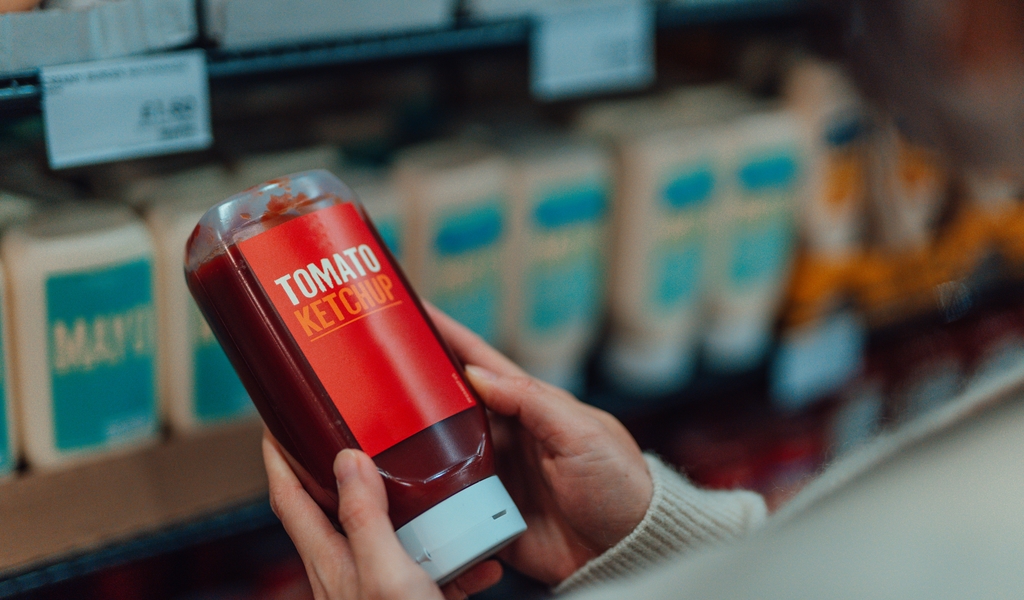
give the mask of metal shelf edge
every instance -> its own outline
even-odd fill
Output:
[[[529,40],[530,19],[489,22],[470,22],[450,29],[422,31],[360,39],[348,39],[245,51],[208,50],[208,72],[211,79],[353,63],[365,61],[418,56],[468,50],[525,44]],[[657,6],[657,27],[661,29],[697,24],[769,17],[777,17],[797,14],[807,5],[806,0],[724,0],[712,2],[662,4]],[[0,73],[0,111],[7,105],[21,105],[40,101],[42,92],[37,69],[14,73]]]
[[[183,524],[170,527],[106,546],[99,549],[58,558],[44,565],[34,565],[29,569],[0,576],[0,598],[6,598],[97,572],[106,568],[171,552],[237,534],[245,533],[278,523],[265,497]]]

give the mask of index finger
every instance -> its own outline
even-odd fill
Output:
[[[527,373],[512,361],[490,345],[479,336],[428,302],[424,300],[423,304],[428,314],[442,336],[448,343],[458,358],[466,364],[475,364],[490,370],[500,375],[523,376]]]
[[[262,448],[270,489],[270,499],[272,507],[308,568],[312,569],[320,580],[327,582],[350,579],[356,574],[351,553],[343,536],[336,531],[320,508],[304,489],[284,457],[278,443],[268,431],[264,430]]]
[[[499,376],[481,369],[476,365],[467,365],[467,374],[472,385],[478,392],[485,405],[497,414],[517,419],[532,436],[554,454],[562,454],[574,448],[574,443],[583,438],[587,426],[592,424],[590,408],[566,392],[528,376]]]

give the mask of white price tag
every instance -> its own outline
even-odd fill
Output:
[[[51,167],[60,168],[206,148],[212,144],[209,108],[209,95],[205,56],[201,49],[149,56],[42,68],[40,74],[43,90],[43,106],[48,154]]]
[[[639,0],[553,3],[535,13],[535,26],[531,44],[531,68],[532,90],[535,96],[544,99],[566,98],[599,92],[642,88],[650,84],[655,78],[654,51],[655,16],[653,4]]]

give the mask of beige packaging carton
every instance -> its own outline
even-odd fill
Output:
[[[791,69],[786,84],[787,103],[802,122],[808,150],[805,188],[799,205],[802,236],[811,252],[818,256],[835,260],[847,259],[863,247],[868,188],[867,150],[866,146],[867,112],[851,80],[839,65],[814,59],[804,59]]]
[[[184,433],[256,418],[255,410],[238,377],[188,291],[183,274],[182,258],[186,241],[201,217],[210,207],[248,188],[274,178],[305,170],[337,168],[338,156],[336,147],[324,145],[310,148],[254,155],[239,162],[233,171],[220,164],[206,165],[164,177],[155,177],[133,182],[125,199],[142,211],[156,247],[155,271],[157,292],[155,303],[159,323],[158,368],[161,412],[174,431]]]
[[[873,167],[871,199],[877,236],[883,247],[891,251],[904,252],[923,251],[934,238],[939,219],[946,204],[948,179],[946,168],[935,149],[911,140],[902,133],[894,121],[884,122],[876,135],[872,153]]]
[[[611,161],[607,150],[594,142],[566,136],[535,134],[508,142],[513,167],[510,182],[510,243],[505,266],[508,304],[504,314],[507,346],[514,359],[530,373],[545,381],[578,392],[582,389],[583,361],[597,334],[603,312],[611,200]]]
[[[620,141],[617,149],[618,167],[609,295],[612,327],[608,346],[607,363],[609,375],[620,385],[643,393],[659,393],[684,385],[692,373],[701,327],[704,290],[709,272],[710,230],[721,199],[722,166],[715,129],[708,127],[688,127]]]
[[[211,205],[217,201],[239,191],[238,184],[231,172],[222,164],[209,164],[163,176],[132,176],[124,183],[117,186],[119,199],[126,204],[141,211],[154,204],[168,200],[196,198],[205,201]]]
[[[20,457],[19,447],[18,422],[15,411],[11,367],[12,344],[10,338],[10,328],[11,322],[8,316],[7,295],[7,284],[2,265],[0,265],[0,297],[2,301],[0,306],[0,350],[3,354],[0,375],[0,433],[0,481],[12,474],[16,468]]]
[[[339,156],[337,148],[328,144],[309,148],[252,155],[241,159],[231,168],[221,163],[212,163],[161,176],[146,176],[140,177],[133,173],[123,177],[128,180],[120,186],[119,195],[121,200],[134,207],[142,209],[156,202],[195,199],[212,204],[225,199],[248,188],[278,177],[307,170],[322,169],[333,171],[337,169]]]
[[[405,255],[405,265],[417,292],[492,344],[501,345],[502,315],[507,306],[501,268],[508,239],[509,204],[507,194],[508,162],[494,150],[471,141],[454,140],[434,143],[412,148],[399,155],[396,162],[396,176],[400,191],[409,207],[408,251]]]
[[[15,405],[15,397],[13,385],[13,345],[11,339],[11,322],[9,313],[8,286],[5,269],[0,264],[0,354],[0,421],[0,480],[12,475],[20,459],[19,429]],[[0,229],[4,229],[29,218],[38,208],[35,202],[25,197],[0,191]]]
[[[392,172],[382,168],[364,168],[342,167],[338,173],[339,177],[353,190],[368,212],[378,232],[389,250],[400,264],[404,264],[408,227],[407,223],[408,213],[404,197],[399,191]]]
[[[798,203],[803,190],[807,138],[800,120],[790,110],[779,108],[743,116],[733,123],[725,140],[727,175],[721,213],[715,224],[711,261],[713,266],[709,295],[711,310],[705,345],[705,353],[709,366],[720,371],[738,371],[752,368],[763,358],[771,342],[775,320],[790,273],[797,240],[797,219]]]
[[[145,226],[127,208],[105,205],[68,205],[40,213],[26,224],[17,226],[3,237],[0,253],[8,271],[15,351],[15,385],[25,457],[33,469],[53,469],[101,455],[155,442],[159,435],[156,389],[156,327],[153,303],[153,246]]]
[[[242,384],[188,290],[183,273],[183,255],[186,242],[200,219],[211,206],[228,197],[228,190],[211,187],[192,196],[166,197],[154,200],[145,210],[145,220],[156,246],[155,267],[156,310],[158,319],[158,373],[161,411],[174,432],[187,433],[219,425],[257,419],[257,414]]]
[[[627,136],[638,136],[703,123],[712,123],[726,121],[740,114],[756,109],[760,103],[736,87],[726,84],[683,86],[658,95],[627,99],[596,102],[583,108],[576,119],[576,129],[587,135],[612,141]]]
[[[722,145],[726,139],[730,121],[754,104],[730,88],[717,86],[678,90],[654,102],[630,104],[616,115],[600,118],[599,111],[580,120],[580,128],[610,140],[615,156],[615,192],[609,293],[611,328],[605,361],[607,374],[618,385],[639,394],[660,394],[684,385],[691,376],[702,331],[706,287],[711,267],[711,231],[721,213],[726,174]]]

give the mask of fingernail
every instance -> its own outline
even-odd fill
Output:
[[[466,365],[467,374],[474,378],[489,382],[497,381],[498,377],[497,374],[487,369],[474,365]]]
[[[344,449],[338,454],[334,463],[334,473],[339,485],[344,481],[357,475],[358,467],[358,458],[356,452],[351,449]]]

